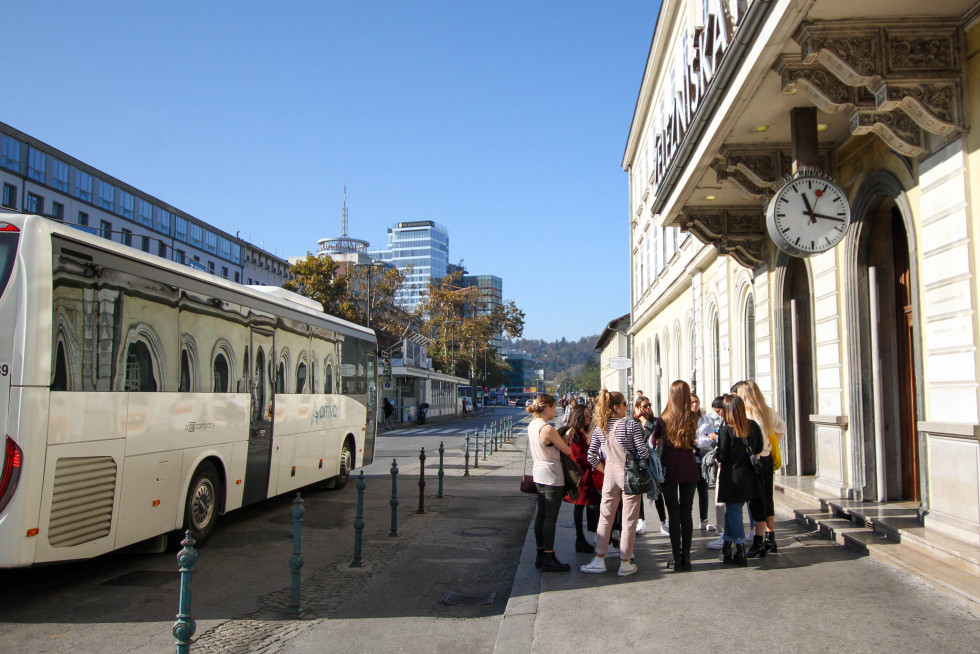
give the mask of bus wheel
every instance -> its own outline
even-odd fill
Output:
[[[217,471],[211,463],[205,461],[196,471],[189,487],[185,505],[184,520],[184,528],[190,531],[196,542],[196,546],[201,546],[208,540],[215,526],[220,508],[220,499],[221,487]]]
[[[339,474],[327,481],[327,488],[333,490],[341,490],[346,486],[349,480],[351,471],[353,467],[354,457],[351,443],[349,440],[344,443],[341,453],[340,459]]]

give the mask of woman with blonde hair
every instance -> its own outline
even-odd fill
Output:
[[[757,423],[762,431],[763,448],[759,457],[763,465],[760,496],[750,503],[750,513],[756,521],[753,544],[747,554],[747,558],[764,557],[768,552],[777,553],[777,546],[774,535],[774,503],[773,496],[774,470],[770,437],[774,435],[778,439],[786,434],[786,423],[767,403],[757,383],[751,380],[737,382],[731,390],[743,400],[747,418]]]
[[[743,566],[747,565],[744,538],[745,534],[742,513],[744,502],[753,500],[758,494],[759,475],[754,471],[750,458],[750,452],[757,455],[762,451],[764,438],[758,424],[746,417],[745,406],[740,397],[734,394],[725,394],[723,398],[724,423],[720,429],[716,458],[721,464],[718,480],[718,501],[726,504],[724,529],[723,562]]]
[[[564,476],[560,456],[561,452],[571,457],[571,450],[549,421],[554,419],[556,410],[556,398],[547,394],[541,394],[525,410],[535,416],[528,426],[529,449],[533,460],[532,476],[536,487],[538,500],[534,528],[537,551],[535,566],[545,572],[562,572],[570,570],[570,565],[559,561],[555,556],[554,545],[557,518],[565,493]]]
[[[603,389],[598,396],[593,413],[593,429],[588,455],[589,463],[604,474],[595,556],[589,564],[581,566],[580,570],[585,573],[606,573],[605,557],[608,552],[612,527],[618,506],[622,501],[623,513],[620,546],[620,565],[618,576],[627,576],[636,573],[638,568],[631,560],[642,495],[624,495],[623,490],[625,483],[625,466],[627,453],[644,460],[649,454],[640,425],[629,416],[629,404],[623,394]]]
[[[669,519],[669,530],[673,556],[672,566],[675,572],[691,571],[690,551],[693,534],[693,502],[700,474],[695,455],[698,431],[698,415],[691,411],[692,404],[690,388],[686,382],[678,380],[671,384],[667,406],[657,422],[653,435],[654,445],[662,452],[661,458],[665,472],[664,481],[661,485]]]

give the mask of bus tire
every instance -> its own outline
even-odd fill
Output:
[[[344,444],[342,448],[338,475],[328,480],[327,484],[327,488],[331,490],[341,490],[346,486],[349,480],[354,461],[353,446],[349,438]]]
[[[206,543],[213,532],[221,506],[222,489],[218,473],[213,464],[209,462],[203,462],[196,470],[189,485],[185,504],[184,517],[184,530],[189,530],[196,542],[197,548]]]

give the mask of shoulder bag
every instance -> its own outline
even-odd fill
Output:
[[[631,442],[626,450],[625,477],[623,493],[627,495],[638,495],[649,492],[654,486],[654,481],[647,463],[648,462],[639,460],[634,444]],[[614,432],[611,436],[615,438]]]
[[[774,471],[779,470],[782,464],[781,455],[779,444],[779,437],[775,432],[769,435],[769,439],[771,446],[771,454]]]
[[[521,492],[532,494],[537,494],[537,489],[533,479],[533,475],[526,473],[526,463],[529,452],[530,436],[529,436],[525,456],[523,468],[523,472],[520,485]]]
[[[763,472],[763,465],[748,444],[748,439],[742,439],[748,455],[750,462],[755,473],[761,475]],[[738,438],[738,435],[733,437]]]

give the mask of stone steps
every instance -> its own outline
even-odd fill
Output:
[[[793,513],[797,521],[817,529],[819,533],[852,551],[870,556],[892,566],[905,571],[941,591],[962,601],[974,612],[980,615],[980,548],[951,538],[920,526],[914,507],[886,505],[831,499],[819,499],[793,488],[782,493],[777,481],[776,502]]]

